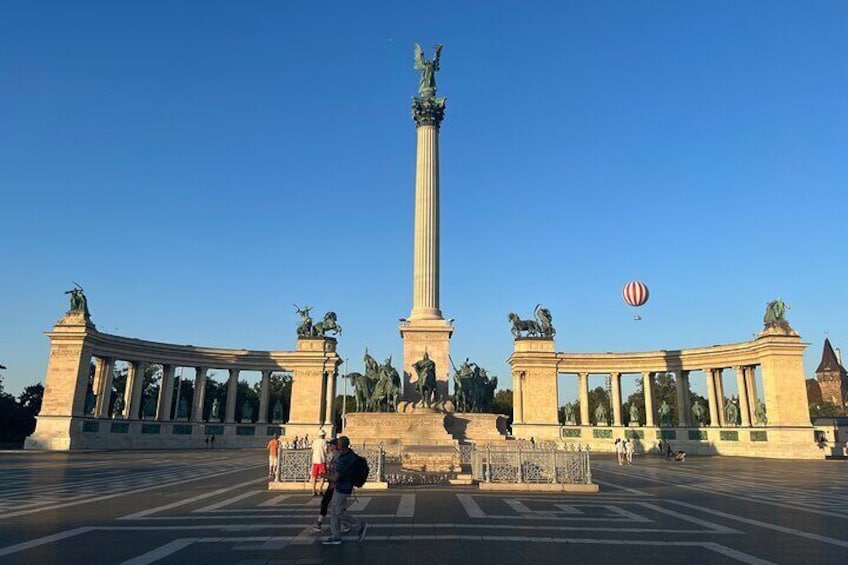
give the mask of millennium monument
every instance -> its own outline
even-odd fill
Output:
[[[415,44],[415,69],[421,72],[417,96],[412,99],[412,117],[416,125],[417,137],[417,151],[415,185],[413,276],[413,304],[409,316],[401,321],[399,330],[403,339],[404,398],[409,401],[419,400],[421,394],[417,385],[418,375],[414,365],[426,357],[433,361],[436,381],[435,401],[443,401],[447,398],[450,362],[449,347],[453,329],[452,322],[445,320],[439,306],[440,290],[439,258],[440,248],[440,213],[439,133],[445,110],[446,98],[437,96],[436,74],[440,69],[441,45],[436,45],[433,60],[427,60],[420,46]]]
[[[455,472],[465,443],[483,446],[491,453],[524,444],[547,446],[532,465],[517,465],[529,473],[557,460],[554,451],[612,451],[617,437],[633,440],[637,452],[656,452],[661,441],[691,453],[782,458],[824,458],[825,454],[815,443],[807,405],[802,355],[807,346],[786,319],[787,306],[780,298],[767,303],[761,331],[750,341],[690,349],[621,353],[578,353],[557,351],[552,311],[538,303],[526,320],[514,312],[507,315],[514,341],[511,365],[513,396],[512,437],[507,436],[507,416],[491,413],[498,379],[468,359],[455,368],[449,353],[454,327],[440,309],[439,134],[447,98],[437,96],[436,76],[440,69],[441,45],[437,45],[431,60],[415,45],[414,67],[420,74],[418,93],[411,101],[417,139],[413,244],[412,309],[398,326],[403,342],[403,365],[396,370],[390,357],[380,364],[366,349],[364,374],[348,374],[355,388],[357,411],[344,415],[344,430],[357,446],[368,445],[401,454],[405,468]],[[335,311],[313,321],[311,306],[294,306],[300,319],[293,351],[256,351],[167,344],[101,333],[93,324],[83,287],[69,289],[70,308],[48,333],[50,349],[43,404],[29,448],[58,449],[203,447],[211,435],[221,447],[261,446],[278,431],[285,440],[336,433],[333,404],[341,359],[335,349],[343,330]],[[271,398],[272,376],[279,371],[291,375],[290,409],[287,417],[279,399]],[[246,401],[238,386],[242,370],[261,373],[255,405]],[[227,371],[226,396],[206,399],[208,372],[215,369]],[[608,399],[590,406],[589,375],[602,375],[608,384]],[[558,392],[560,379],[576,378],[579,401],[560,407]],[[642,398],[623,402],[621,380],[628,375],[639,380]],[[689,382],[703,375],[708,398],[693,395]],[[194,387],[180,397],[179,375],[187,368]],[[115,363],[127,363],[126,380],[118,387]],[[151,366],[160,377],[158,388],[146,386]],[[841,365],[829,363],[831,379],[842,378]],[[725,380],[735,379],[737,395],[725,394]],[[660,378],[674,380],[675,389],[657,386]],[[453,396],[447,395],[453,368]],[[842,396],[842,388],[834,387],[833,394]],[[496,474],[487,463],[489,478]]]

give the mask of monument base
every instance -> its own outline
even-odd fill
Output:
[[[400,324],[399,329],[403,342],[403,383],[404,399],[408,401],[416,401],[419,397],[416,384],[417,374],[412,365],[423,358],[425,351],[435,363],[437,386],[436,402],[444,402],[448,396],[448,385],[450,374],[450,339],[454,330],[452,323],[441,319],[412,319]]]
[[[402,462],[402,469],[409,471],[427,472],[450,473],[459,472],[461,468],[458,451],[452,446],[441,446],[417,445],[415,446],[405,446],[403,451]]]

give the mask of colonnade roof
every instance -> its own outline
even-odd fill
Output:
[[[641,352],[597,353],[556,352],[557,371],[561,373],[630,373],[676,371],[691,371],[709,369],[719,369],[760,364],[760,358],[766,345],[772,353],[776,345],[788,352],[796,353],[798,348],[803,349],[808,345],[795,336],[773,337],[755,339],[750,341],[704,347],[675,350],[661,350]]]
[[[335,351],[335,340],[319,338],[309,341],[314,341],[313,347],[302,348],[292,351],[268,351],[241,349],[218,348],[157,342],[102,333],[89,328],[86,332],[86,342],[94,356],[127,361],[137,361],[167,365],[221,369],[237,369],[247,371],[286,371],[306,365],[326,364],[326,370],[332,371],[340,361]],[[69,334],[52,332],[47,335],[60,340]]]

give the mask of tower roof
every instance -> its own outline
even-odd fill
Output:
[[[846,372],[845,368],[841,366],[828,338],[825,338],[821,362],[816,370],[816,373],[827,372],[827,371]]]

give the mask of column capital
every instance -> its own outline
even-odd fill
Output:
[[[412,108],[412,115],[413,119],[416,123],[416,127],[427,126],[434,126],[438,129],[444,117],[446,97],[424,96],[426,97],[413,97]]]

